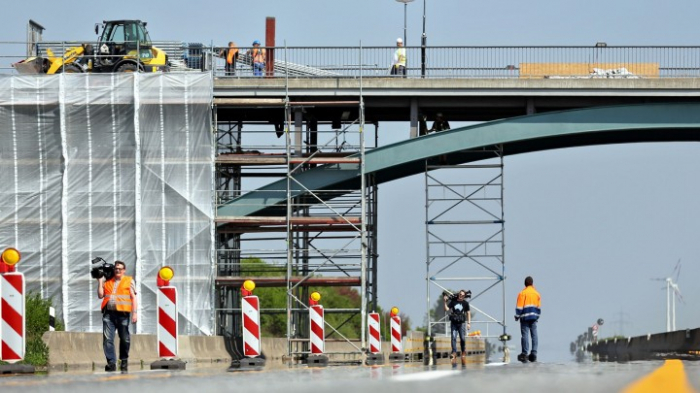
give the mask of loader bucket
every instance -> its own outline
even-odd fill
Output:
[[[39,57],[30,57],[30,58],[22,60],[16,63],[13,63],[12,66],[21,74],[37,74],[45,72],[44,66],[44,59]]]

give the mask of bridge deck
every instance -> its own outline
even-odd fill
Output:
[[[362,79],[362,92],[367,122],[396,121],[409,121],[411,105],[415,105],[420,112],[430,114],[441,111],[449,121],[488,121],[527,114],[589,107],[649,103],[684,102],[700,102],[700,78],[593,79],[505,79],[459,78],[429,79],[378,77]],[[358,109],[355,103],[331,106],[317,104],[359,97],[360,80],[351,78],[294,78],[287,81],[283,78],[229,78],[221,77],[214,80],[214,93],[219,121],[235,121],[244,117],[248,121],[267,121],[281,117],[281,109],[287,89],[291,100],[295,102],[309,101],[304,110],[320,121],[333,121],[344,111],[349,111],[353,117]]]

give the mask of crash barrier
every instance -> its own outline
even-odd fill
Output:
[[[700,328],[696,328],[648,335],[624,338],[600,340],[587,346],[586,350],[596,355],[598,360],[621,361],[631,361],[636,360],[681,358],[682,359],[700,359]]]
[[[44,333],[43,340],[49,348],[49,371],[60,371],[98,370],[104,367],[105,363],[102,342],[102,333],[91,333],[55,331]],[[227,353],[223,336],[197,336],[179,335],[178,358],[190,365],[198,367],[220,367],[224,369],[230,365],[232,357]],[[159,359],[157,355],[158,342],[155,334],[131,334],[130,369],[147,368],[149,364]],[[346,342],[342,341],[326,341],[325,349],[331,362],[345,362],[358,364],[362,357],[356,353],[351,353],[354,349],[353,345],[360,346],[359,341]],[[286,338],[269,338],[263,336],[261,341],[268,363],[283,364],[288,363]],[[404,350],[406,361],[422,361],[425,341],[423,332],[408,331],[403,341]],[[468,363],[485,363],[485,343],[483,339],[469,337],[467,341]],[[437,364],[449,363],[450,337],[435,337],[435,344],[444,352],[437,354]],[[385,356],[389,357],[390,349],[386,348]],[[118,347],[118,335],[115,339],[115,346]]]
[[[49,371],[67,371],[71,370],[100,369],[106,364],[103,348],[103,333],[87,333],[79,332],[49,331],[42,336],[49,349]],[[190,336],[180,335],[179,340],[178,358],[190,364],[205,366],[210,365],[219,365],[226,368],[232,359],[226,350],[223,336]],[[158,342],[155,334],[132,334],[130,338],[131,342],[129,363],[131,369],[138,369],[160,359],[157,352]],[[118,335],[115,339],[115,347],[118,347]]]

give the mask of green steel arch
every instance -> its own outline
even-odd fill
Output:
[[[580,146],[623,143],[648,142],[700,141],[700,103],[667,103],[622,106],[600,107],[537,114],[488,122],[424,136],[381,147],[367,152],[365,160],[366,173],[375,175],[377,184],[420,173],[425,170],[424,161],[446,156],[448,164],[457,164],[481,160],[493,155],[479,155],[478,150],[496,145],[503,145],[504,154],[508,155],[545,150]],[[286,190],[286,180],[281,180],[244,195],[218,208],[217,215],[221,217],[234,217],[276,214],[273,207],[287,200],[284,194],[277,190]],[[359,170],[356,164],[335,164],[315,168],[294,177],[310,190],[357,188],[359,184]],[[305,191],[293,182],[292,196],[300,195]]]

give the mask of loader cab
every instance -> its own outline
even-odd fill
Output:
[[[125,56],[134,57],[138,51],[140,59],[144,60],[152,58],[152,45],[150,37],[146,29],[146,23],[139,20],[120,20],[116,21],[104,21],[101,27],[102,33],[98,41],[96,49],[103,54],[108,54],[117,58],[111,61],[117,61]],[[96,24],[95,29],[96,34],[99,34],[100,26]]]

